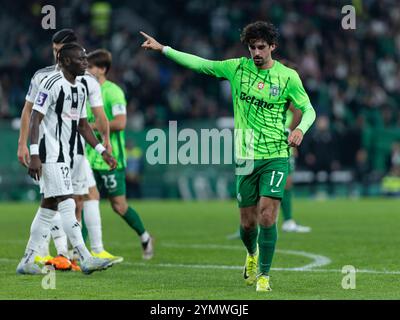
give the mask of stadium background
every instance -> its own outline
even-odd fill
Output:
[[[0,299],[151,299],[253,300],[262,299],[399,299],[399,198],[385,196],[400,194],[400,68],[400,6],[397,0],[331,1],[223,1],[219,0],[153,1],[11,1],[0,0],[0,289]],[[141,215],[146,227],[156,239],[155,257],[145,263],[141,257],[141,244],[123,220],[118,218],[105,200],[100,204],[104,243],[108,251],[124,257],[124,262],[104,272],[86,276],[75,273],[57,272],[56,290],[44,290],[41,277],[16,276],[15,269],[24,251],[33,217],[39,202],[38,192],[16,157],[20,113],[32,74],[38,69],[53,63],[50,39],[55,30],[43,30],[41,9],[44,4],[54,4],[57,13],[56,28],[73,27],[88,51],[101,47],[108,48],[114,54],[114,65],[110,78],[124,88],[129,103],[127,137],[131,146],[128,172],[140,176],[141,200],[134,199],[129,202]],[[224,82],[183,69],[161,55],[142,51],[139,29],[155,36],[161,43],[211,59],[222,59],[249,54],[239,41],[240,28],[257,19],[270,20],[278,26],[282,36],[276,55],[296,65],[319,118],[306,137],[298,153],[293,206],[294,217],[299,223],[312,227],[312,232],[305,234],[280,232],[271,275],[273,291],[265,296],[242,284],[242,271],[245,252],[240,240],[227,239],[238,227],[239,218],[234,194],[233,165],[148,165],[144,157],[148,144],[145,140],[146,133],[155,127],[168,131],[168,121],[177,120],[179,128],[221,128],[232,122],[232,108],[228,85]],[[356,30],[343,30],[341,8],[349,3],[357,9]],[[355,290],[343,290],[343,265],[357,268]],[[137,184],[129,187],[129,196],[138,196]],[[182,199],[202,199],[206,201],[182,201]],[[135,313],[144,306],[136,304]],[[221,201],[213,198],[233,198]]]
[[[398,65],[400,45],[400,9],[396,1],[240,1],[139,1],[56,1],[51,3],[36,1],[1,1],[0,32],[0,132],[2,141],[0,163],[0,200],[38,200],[37,190],[18,163],[16,156],[19,120],[30,78],[37,69],[51,64],[53,60],[50,39],[55,30],[44,30],[40,28],[43,15],[40,11],[44,4],[54,4],[57,13],[56,28],[72,27],[88,51],[101,47],[109,49],[113,55],[113,67],[110,78],[124,88],[128,102],[127,140],[129,147],[129,170],[133,181],[129,185],[129,195],[133,197],[156,198],[182,198],[191,199],[230,198],[234,196],[233,167],[220,165],[166,165],[150,166],[145,159],[146,149],[149,143],[145,141],[146,132],[153,127],[168,129],[168,120],[178,120],[178,128],[217,128],[232,116],[232,106],[228,84],[181,68],[160,55],[146,53],[139,47],[143,40],[138,31],[142,30],[154,36],[162,43],[210,59],[224,59],[248,54],[239,41],[240,29],[249,22],[260,19],[268,19],[277,25],[282,35],[276,57],[295,63],[319,118],[306,136],[297,158],[297,170],[294,177],[296,196],[335,197],[350,197],[400,194],[400,70]],[[357,12],[356,30],[342,30],[340,8],[347,4],[355,5]]]

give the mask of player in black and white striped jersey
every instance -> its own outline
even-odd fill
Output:
[[[33,179],[39,180],[43,196],[40,209],[31,227],[31,235],[24,256],[16,269],[18,274],[34,274],[41,273],[39,266],[34,263],[34,259],[41,249],[44,239],[48,237],[51,221],[58,210],[60,214],[63,227],[74,249],[79,255],[82,271],[87,274],[110,267],[113,263],[109,260],[92,257],[84,243],[79,224],[76,219],[71,176],[71,170],[74,164],[74,154],[78,131],[90,145],[95,147],[112,169],[116,167],[116,161],[97,140],[86,119],[86,87],[76,79],[77,75],[82,75],[87,67],[86,53],[82,47],[74,42],[63,46],[58,52],[59,69],[48,75],[47,79],[40,84],[33,108],[30,124],[30,152],[31,158],[28,172]]]
[[[72,181],[74,192],[74,197],[76,204],[76,212],[78,221],[81,221],[80,214],[84,205],[87,214],[85,219],[88,227],[92,247],[99,243],[102,245],[101,232],[101,222],[99,206],[98,204],[94,206],[91,201],[87,201],[83,204],[83,195],[88,194],[88,185],[86,168],[82,165],[84,162],[84,148],[78,133],[75,156],[75,164],[72,174]],[[28,166],[29,160],[29,152],[27,148],[27,141],[29,122],[33,104],[40,84],[59,68],[56,63],[54,65],[43,68],[37,71],[32,78],[21,117],[20,137],[18,144],[18,158],[22,165]],[[51,234],[57,251],[57,257],[54,258],[49,255],[49,247],[50,237],[48,237],[46,246],[45,244],[36,259],[38,263],[49,263],[55,266],[56,269],[67,270],[79,270],[75,263],[69,261],[68,248],[67,239],[62,227],[61,222],[60,215],[56,214],[54,218],[51,230]],[[104,112],[100,86],[96,78],[87,72],[82,76],[78,76],[77,80],[81,82],[86,88],[88,92],[88,100],[91,106],[92,111],[96,119],[97,128],[103,139],[103,143],[109,153],[111,153],[111,145],[109,141],[109,124]],[[64,44],[76,41],[76,35],[72,29],[62,29],[54,34],[52,40],[53,53],[55,58],[57,53]],[[114,256],[108,253],[110,257]]]

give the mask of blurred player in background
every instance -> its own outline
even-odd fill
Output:
[[[125,174],[126,162],[125,136],[126,118],[126,102],[124,93],[120,87],[107,79],[107,74],[111,68],[112,58],[110,51],[99,49],[92,52],[88,55],[89,71],[96,77],[100,84],[104,105],[104,109],[110,124],[110,136],[112,148],[112,153],[118,163],[116,170],[109,171],[99,155],[92,147],[87,146],[87,157],[90,163],[94,176],[89,184],[89,194],[86,201],[100,201],[100,195],[108,198],[114,211],[122,217],[125,221],[139,236],[141,241],[143,252],[143,259],[152,259],[154,252],[153,239],[144,227],[139,215],[133,208],[128,205],[126,197],[126,178]],[[99,129],[89,108],[88,110],[88,120],[94,130]]]
[[[70,43],[63,46],[57,53],[59,67],[45,79],[40,84],[32,110],[29,135],[30,141],[30,148],[29,175],[35,180],[40,182],[40,188],[43,195],[40,208],[32,224],[30,237],[23,257],[17,268],[17,274],[40,274],[42,269],[34,262],[35,256],[39,254],[44,241],[49,237],[50,227],[54,216],[59,212],[62,225],[74,250],[78,253],[82,271],[87,274],[105,269],[112,266],[112,261],[93,257],[85,246],[79,224],[76,218],[75,211],[76,204],[73,198],[73,189],[71,174],[74,163],[74,152],[79,132],[89,144],[93,146],[112,170],[116,167],[116,161],[97,140],[86,118],[86,105],[87,89],[81,82],[76,81],[76,77],[84,74],[87,67],[87,60],[85,50],[79,45],[75,43]]]
[[[30,160],[27,142],[30,118],[34,101],[40,84],[47,79],[49,75],[59,68],[56,60],[57,52],[61,49],[63,45],[76,41],[77,37],[72,29],[62,29],[55,33],[52,38],[52,43],[53,53],[56,64],[37,71],[32,78],[21,117],[20,135],[18,143],[18,159],[24,166],[28,166]],[[62,227],[60,215],[56,214],[52,223],[51,233],[58,255],[54,258],[49,255],[49,245],[50,237],[48,237],[47,245],[43,247],[40,253],[36,258],[36,262],[41,263],[48,263],[61,270],[79,270],[79,267],[69,259],[68,249],[67,237]],[[103,142],[108,151],[111,152],[111,146],[109,140],[109,124],[104,112],[100,86],[97,80],[86,71],[83,76],[78,76],[77,80],[81,82],[87,90],[88,95],[88,99],[93,109],[93,113],[97,119],[99,131],[103,138]],[[82,169],[82,158],[84,158],[84,150],[82,141],[78,133],[75,154],[75,165],[72,172],[72,180],[74,192],[74,198],[76,202],[76,212],[79,223],[83,199],[83,195],[88,193],[87,179]],[[87,207],[88,222],[91,239],[101,237],[101,224],[99,207],[95,207],[92,205]],[[114,256],[103,250],[101,257],[111,259],[115,262],[121,261],[121,257]]]
[[[161,45],[153,37],[141,32],[145,39],[142,48],[161,52],[172,60],[190,69],[230,81],[234,106],[235,136],[237,159],[242,161],[241,165],[237,164],[236,178],[237,198],[240,210],[241,223],[240,230],[241,238],[247,250],[247,255],[244,270],[244,278],[247,285],[256,284],[256,292],[266,292],[271,290],[269,276],[277,239],[276,222],[287,179],[290,146],[297,147],[301,144],[304,135],[315,120],[315,112],[307,95],[297,72],[272,59],[271,54],[277,45],[278,31],[272,24],[258,21],[245,27],[241,35],[241,40],[248,48],[252,59],[242,58],[219,61],[212,61],[178,51],[170,47]],[[286,113],[291,102],[294,106],[302,111],[302,121],[289,135],[285,129]],[[246,168],[252,168],[245,173]]]
[[[295,170],[295,166],[296,156],[292,153],[296,152],[295,148],[291,148],[290,153],[288,175],[286,182],[284,195],[281,203],[281,207],[284,220],[282,224],[282,231],[288,232],[307,233],[311,231],[310,227],[297,224],[292,215],[292,191],[293,187],[292,174]],[[290,105],[287,115],[286,127],[289,133],[290,134],[298,125],[301,121],[301,111]]]

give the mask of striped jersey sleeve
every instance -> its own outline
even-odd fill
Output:
[[[40,84],[51,74],[55,71],[56,71],[56,65],[52,65],[38,70],[31,79],[29,88],[25,98],[26,101],[33,103],[35,102],[36,95],[37,95]]]
[[[84,76],[78,77],[78,81],[80,81],[85,87],[87,91],[88,95],[88,103],[89,101],[91,107],[103,107],[103,102],[100,84],[96,78],[92,75],[90,73],[86,72]]]

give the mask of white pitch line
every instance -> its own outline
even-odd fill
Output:
[[[306,257],[315,261],[302,267],[288,268],[271,268],[271,270],[276,271],[305,272],[330,272],[341,273],[342,269],[325,269],[317,268],[328,264],[332,261],[327,257],[302,251],[276,249],[276,252],[280,252],[284,254],[291,254]],[[125,261],[124,264],[128,265],[137,266],[154,267],[173,268],[204,269],[239,270],[243,269],[243,266],[222,265],[204,264],[188,264],[160,263],[156,264],[140,262],[131,262]],[[202,249],[235,250],[242,251],[246,250],[242,246],[207,244],[193,244],[185,245],[173,243],[162,243],[162,247],[177,248]],[[395,275],[400,274],[400,271],[381,270],[363,269],[356,269],[356,273],[381,274],[386,274]],[[20,261],[16,259],[0,258],[0,263],[5,262],[11,262],[15,263]],[[117,243],[113,242],[114,246]]]
[[[163,263],[159,263],[131,262],[125,261],[121,264],[126,265],[144,267],[149,268],[147,267],[176,268],[201,269],[224,270],[242,270],[244,266],[220,265],[216,265],[208,264],[210,265],[192,264],[185,264]],[[301,272],[306,272],[325,273],[329,272],[340,273],[343,271],[340,269],[309,269],[287,268],[271,268],[272,271],[278,271]],[[382,270],[384,271],[365,269],[356,269],[356,273],[380,274],[384,274],[395,275],[400,274],[400,271],[396,271]],[[9,262],[16,263],[20,260],[15,259],[0,258],[0,263],[7,263]]]
[[[296,255],[306,257],[311,259],[314,260],[313,262],[301,267],[291,268],[285,268],[287,269],[285,270],[290,269],[294,271],[304,271],[309,270],[327,265],[331,263],[331,261],[328,257],[311,253],[305,252],[304,251],[286,250],[276,249],[276,252],[280,252],[286,254]]]
[[[175,268],[201,269],[210,269],[219,270],[217,269],[226,270],[242,270],[244,266],[219,265],[185,264],[161,263],[156,264],[141,262],[122,262],[125,264],[135,266],[152,267]],[[343,271],[340,269],[311,269],[289,268],[271,268],[272,271],[278,271],[301,272],[318,272],[322,273],[329,272],[340,273]],[[400,274],[400,271],[383,271],[364,269],[356,269],[356,273],[384,274],[390,274],[394,275],[396,274]]]
[[[302,251],[292,250],[286,250],[276,249],[276,251],[284,254],[295,255],[305,257],[313,260],[314,261],[306,265],[300,267],[290,268],[280,268],[283,270],[290,270],[297,271],[308,270],[319,267],[325,266],[331,263],[331,260],[327,257],[320,255],[315,254]],[[161,245],[165,247],[178,248],[186,248],[201,249],[236,250],[245,251],[245,248],[242,246],[224,245],[208,244],[202,244],[182,245],[170,243],[164,243]]]

